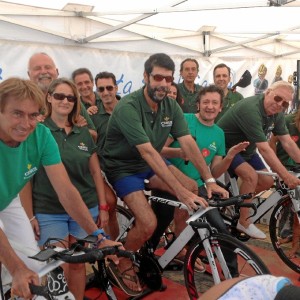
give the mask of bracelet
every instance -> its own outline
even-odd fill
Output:
[[[34,216],[30,219],[28,220],[31,222],[35,219],[37,218]]]
[[[107,239],[106,236],[103,236],[101,239],[96,242],[96,244],[97,246]]]
[[[103,229],[99,228],[98,229],[91,233],[90,235],[97,236],[100,234],[104,236],[105,236],[105,233]]]
[[[209,178],[205,180],[205,183],[216,183],[216,180],[213,178]]]
[[[102,205],[100,203],[99,209],[105,211],[109,211],[110,208],[108,204]]]

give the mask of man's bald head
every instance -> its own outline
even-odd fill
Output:
[[[58,77],[59,73],[53,60],[50,56],[45,53],[40,52],[42,53],[37,53],[32,55],[29,60],[28,65],[28,75],[31,81],[35,82],[41,89],[44,93],[45,95],[51,82]]]

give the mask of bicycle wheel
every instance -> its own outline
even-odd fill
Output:
[[[134,218],[130,210],[126,208],[121,206],[122,205],[117,205],[116,210],[117,218],[119,226],[119,235],[116,240],[117,241],[119,241],[123,243],[125,242],[127,234],[131,227],[134,222]]]
[[[226,280],[222,274],[221,263],[216,256],[214,252],[217,246],[220,246],[225,258],[230,256],[233,261],[232,268],[228,262],[227,265],[234,277],[249,277],[260,274],[270,274],[268,269],[260,258],[249,248],[244,244],[232,236],[219,233],[217,233],[209,238],[213,253],[216,265],[218,269],[221,280]],[[215,284],[209,263],[201,239],[197,238],[188,249],[185,259],[184,266],[184,273],[185,283],[190,299],[196,300],[203,293]],[[200,259],[205,267],[206,271],[202,273],[195,271],[195,263],[196,259]]]
[[[300,273],[300,247],[299,243],[300,237],[300,227],[297,216],[293,209],[292,201],[290,199],[288,195],[282,197],[282,198],[274,208],[270,218],[269,228],[271,241],[274,249],[283,262],[293,270],[298,273]]]

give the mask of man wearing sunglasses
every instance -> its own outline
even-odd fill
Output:
[[[191,209],[197,209],[197,204],[205,207],[208,203],[202,198],[197,196],[197,184],[161,157],[160,153],[170,133],[177,138],[188,159],[192,161],[206,182],[209,197],[213,191],[219,193],[226,198],[229,194],[217,185],[205,163],[202,155],[194,140],[190,134],[181,109],[177,102],[166,96],[173,81],[175,65],[172,59],[164,53],[158,53],[150,56],[145,63],[143,77],[145,83],[144,87],[124,97],[114,109],[108,124],[103,152],[105,172],[117,194],[128,206],[135,216],[135,224],[128,234],[124,247],[135,252],[150,238],[156,227],[157,223],[156,218],[144,194],[144,179],[149,180],[149,188],[163,190],[171,193]],[[123,285],[134,291],[140,291],[138,282],[128,280],[129,276],[137,281],[131,263],[128,259],[121,259],[118,268],[110,265],[109,270],[113,273],[120,272],[114,276],[119,279],[123,276]]]
[[[277,136],[283,147],[290,156],[295,162],[300,163],[300,150],[291,138],[285,125],[284,117],[284,113],[293,97],[294,90],[292,85],[284,81],[277,81],[270,86],[263,94],[250,97],[238,102],[229,110],[224,115],[217,124],[224,130],[227,150],[234,145],[243,141],[250,141],[249,146],[242,152],[236,155],[231,164],[229,170],[238,176],[241,180],[240,193],[257,193],[269,189],[273,183],[273,179],[269,176],[259,175],[254,170],[263,170],[267,171],[266,166],[257,152],[258,151],[272,171],[277,173],[291,189],[300,184],[300,180],[288,172],[272,150],[268,142],[268,138],[271,133]],[[237,228],[251,237],[262,239],[266,238],[265,234],[261,231],[248,219],[249,215],[249,208],[241,208],[241,214]]]

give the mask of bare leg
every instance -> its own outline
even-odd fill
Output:
[[[143,191],[137,191],[126,195],[123,199],[124,201],[132,212],[135,218],[135,224],[128,233],[124,246],[126,250],[136,251],[151,237],[157,225],[156,218],[145,196]],[[135,274],[134,270],[130,269],[132,267],[132,263],[129,259],[125,258],[120,258],[118,267],[120,272],[125,272],[133,277]],[[135,283],[129,280],[123,279],[124,283],[133,291],[140,291],[141,289],[139,283]]]
[[[69,290],[71,291],[75,298],[76,299],[83,299],[84,297],[85,286],[86,280],[86,271],[85,264],[63,264],[62,267],[64,271],[68,286]],[[67,247],[76,241],[75,237],[69,236],[69,245],[64,245]],[[61,247],[61,243],[56,245]]]
[[[198,187],[196,181],[195,181],[187,176],[174,166],[170,165],[169,169],[182,185],[187,189],[191,191],[195,194],[197,195],[198,193]],[[186,221],[188,218],[188,214],[186,210],[178,209],[176,207],[174,215],[174,232],[177,237],[187,225]],[[149,187],[153,189],[153,188],[158,189],[169,192],[170,194],[175,195],[173,190],[170,188],[160,180],[157,176],[153,176],[150,180],[149,185]]]
[[[253,193],[257,193],[268,189],[272,186],[273,182],[273,178],[269,176],[259,175],[255,171],[252,166],[245,162],[238,166],[235,170],[236,175],[241,179],[240,194]],[[240,218],[239,220],[240,224],[246,228],[250,225],[250,220],[248,219],[250,210],[249,208],[241,208],[240,214]],[[244,201],[251,203],[253,198]],[[267,171],[265,168],[263,171]]]
[[[105,192],[107,204],[109,205],[109,218],[108,225],[104,227],[105,232],[109,234],[112,240],[115,240],[119,234],[119,228],[116,213],[117,198],[115,194],[105,180],[104,182]]]

